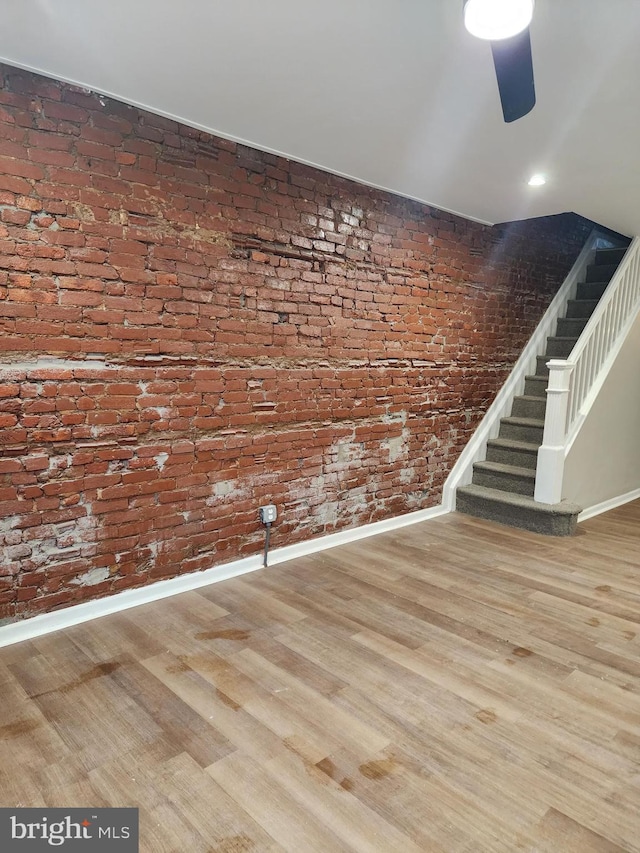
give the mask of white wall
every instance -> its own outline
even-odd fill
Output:
[[[566,459],[563,487],[563,497],[587,509],[605,501],[619,497],[640,488],[640,315],[636,320]]]

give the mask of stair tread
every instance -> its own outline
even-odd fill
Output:
[[[557,504],[545,504],[537,502],[534,498],[523,495],[491,488],[474,484],[459,487],[457,491],[467,495],[472,496],[496,503],[512,505],[550,515],[573,515],[581,511],[581,507],[564,500]]]
[[[538,402],[546,399],[546,395],[537,395],[523,394],[521,395],[517,395],[514,399],[529,401],[534,402]]]
[[[529,418],[518,416],[509,416],[501,418],[501,421],[516,425],[536,427],[544,427],[544,420],[540,419]]]
[[[573,299],[568,300],[567,305],[567,309],[569,309],[569,306],[576,303],[582,305],[587,304],[591,304],[594,309],[598,305],[599,299],[579,297],[577,296]],[[581,319],[579,316],[578,318],[565,316],[564,320],[565,319]]]
[[[553,336],[548,336],[547,340],[562,341],[577,341],[579,336],[565,336],[551,335]]]
[[[492,446],[500,448],[536,453],[540,446],[538,443],[521,441],[516,439],[504,438],[497,437],[497,438],[487,440],[487,446]]]
[[[601,247],[596,250],[596,258],[605,256],[608,253],[620,253],[624,255],[628,249],[628,246],[615,246]]]
[[[502,463],[495,462],[488,460],[485,460],[474,463],[474,469],[489,471],[523,477],[531,480],[535,480],[535,471],[529,468]]]

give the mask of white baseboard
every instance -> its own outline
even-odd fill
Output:
[[[587,508],[580,513],[578,517],[578,522],[582,522],[598,515],[616,508],[632,501],[640,498],[640,489],[636,489],[623,495],[612,498]]]
[[[273,565],[296,558],[320,552],[327,549],[346,544],[383,533],[388,532],[447,514],[450,511],[441,504],[437,506],[404,514],[380,521],[371,523],[313,539],[306,540],[296,544],[275,549],[269,554],[269,565]]]
[[[49,613],[42,614],[0,627],[0,648],[31,639],[98,618],[255,571],[262,568],[262,555],[254,555],[203,571],[193,572],[124,591],[92,601],[71,606]],[[275,549],[269,553],[269,567],[273,565],[397,529],[443,515],[449,511],[441,505],[417,511]]]

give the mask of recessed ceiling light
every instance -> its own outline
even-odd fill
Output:
[[[537,187],[544,185],[546,183],[546,179],[544,175],[540,174],[535,174],[531,176],[528,182],[528,186]]]
[[[532,19],[534,4],[534,0],[465,0],[464,13],[464,20],[466,28],[471,34],[482,39],[499,40],[509,38],[521,32],[528,27]]]

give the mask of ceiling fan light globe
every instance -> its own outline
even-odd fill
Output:
[[[534,5],[534,0],[466,0],[464,8],[464,21],[466,29],[473,35],[479,38],[493,41],[502,40],[516,35],[526,29],[532,21]]]

